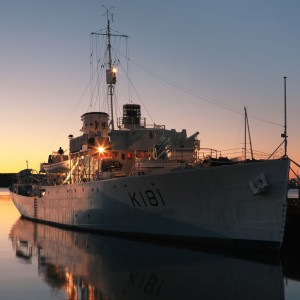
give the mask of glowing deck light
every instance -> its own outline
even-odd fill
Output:
[[[105,152],[105,148],[101,146],[98,147],[98,151],[101,155],[102,154]]]
[[[113,67],[112,69],[112,73],[116,74],[118,70],[117,68]]]

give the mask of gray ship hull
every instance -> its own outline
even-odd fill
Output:
[[[92,230],[141,235],[148,235],[166,238],[230,242],[249,242],[262,245],[269,245],[278,249],[283,241],[286,213],[286,203],[289,163],[289,159],[252,162],[214,167],[185,170],[156,175],[133,176],[90,182],[52,186],[44,186],[45,194],[41,197],[28,197],[12,193],[13,202],[23,217],[69,227]]]

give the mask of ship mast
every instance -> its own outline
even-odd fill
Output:
[[[106,36],[107,40],[107,52],[108,58],[106,64],[107,64],[106,75],[106,83],[108,87],[108,92],[109,100],[108,98],[110,109],[110,115],[111,119],[110,123],[111,125],[111,129],[114,130],[114,108],[113,99],[116,81],[117,68],[114,66],[112,58],[112,54],[111,37],[123,37],[128,38],[128,36],[127,35],[111,33],[111,31],[110,22],[113,21],[113,14],[109,12],[112,7],[110,9],[106,9],[107,25],[106,29],[106,33],[100,33],[94,32],[91,34]]]
[[[287,157],[287,118],[286,101],[286,81],[287,77],[285,75],[284,80],[284,134],[283,132],[282,136],[284,139],[284,157]]]
[[[114,86],[116,82],[116,70],[112,65],[111,46],[111,36],[110,27],[109,12],[108,10],[106,11],[107,17],[107,29],[106,33],[107,39],[108,61],[108,68],[106,72],[107,72],[106,81],[108,85],[108,91],[110,104],[111,112],[111,127],[113,131],[114,129],[114,121],[113,104]]]
[[[247,140],[247,132],[248,130],[248,135],[250,147],[251,157],[252,161],[254,159],[252,146],[250,130],[249,126],[249,122],[248,118],[247,109],[248,108],[244,107],[245,115],[245,129],[244,146],[245,147],[244,154],[244,160],[246,161]]]

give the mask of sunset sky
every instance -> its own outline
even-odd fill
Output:
[[[164,124],[168,128],[187,129],[189,136],[198,130],[202,147],[209,147],[220,150],[236,149],[240,156],[244,140],[244,106],[247,106],[253,149],[266,153],[272,153],[282,141],[281,134],[284,130],[284,76],[287,76],[288,155],[300,164],[300,117],[300,1],[296,0],[199,0],[173,1],[113,0],[108,1],[94,0],[12,0],[0,2],[0,83],[1,119],[0,173],[13,172],[26,168],[26,160],[30,168],[39,170],[40,162],[47,161],[48,155],[60,147],[68,150],[68,134],[80,135],[81,115],[88,111],[90,100],[89,84],[90,76],[90,33],[107,27],[104,5],[114,13],[112,28],[123,34],[129,35],[129,51],[131,80],[138,95],[133,94],[133,101],[142,105],[142,113],[149,123]],[[118,90],[118,102],[120,107],[129,101],[128,91]],[[120,72],[118,82],[126,81],[125,75]]]

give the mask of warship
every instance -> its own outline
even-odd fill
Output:
[[[82,123],[81,134],[76,137],[70,134],[68,156],[64,151],[51,156],[47,164],[42,164],[40,173],[28,168],[18,174],[10,189],[13,201],[22,216],[34,220],[64,227],[108,233],[131,235],[138,237],[166,239],[208,243],[275,250],[279,250],[283,241],[286,219],[286,202],[290,159],[285,156],[279,159],[257,160],[241,160],[207,156],[202,158],[198,131],[188,136],[186,130],[167,129],[164,125],[148,125],[141,113],[141,105],[130,102],[123,105],[123,115],[116,120],[116,128],[114,117],[114,97],[117,80],[117,68],[118,58],[114,60],[111,41],[114,36],[127,37],[113,31],[110,24],[111,20],[107,12],[107,25],[104,33],[92,33],[92,35],[105,35],[106,57],[105,63],[99,63],[99,70],[104,68],[109,111],[88,111],[81,116]]]

